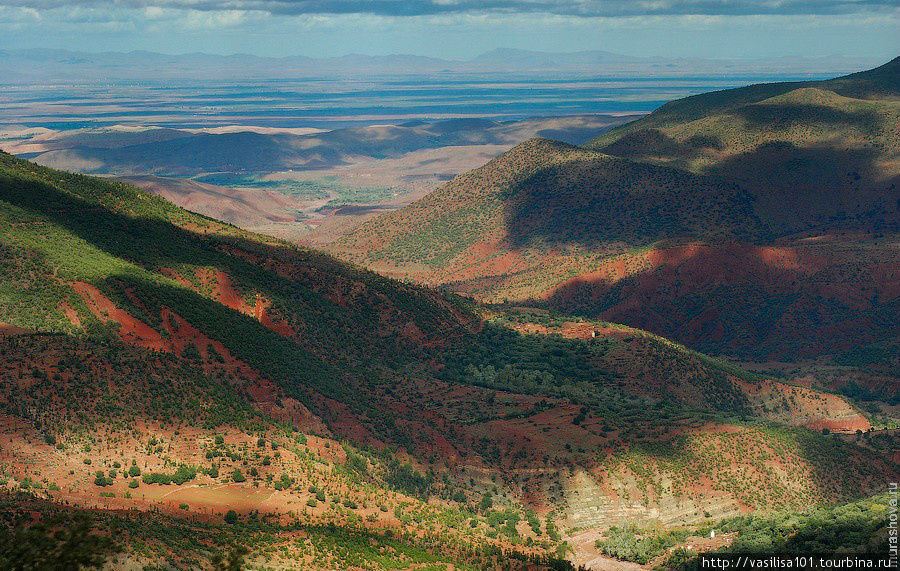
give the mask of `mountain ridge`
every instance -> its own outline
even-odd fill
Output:
[[[888,324],[897,311],[896,280],[887,269],[898,260],[893,247],[900,218],[893,196],[900,178],[897,168],[898,59],[876,69],[828,81],[754,86],[696,96],[671,103],[641,119],[613,129],[580,149],[530,141],[401,210],[368,221],[330,246],[334,254],[392,276],[402,276],[493,302],[523,303],[638,325],[703,350],[755,359],[810,358],[851,350],[858,336],[895,354]],[[825,90],[828,85],[848,94],[872,93],[876,99],[856,99]],[[797,329],[816,336],[816,343],[785,337]],[[740,274],[752,285],[738,283]],[[827,313],[815,307],[834,307]]]

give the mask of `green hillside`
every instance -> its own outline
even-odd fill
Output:
[[[490,302],[524,304],[626,323],[676,340],[698,350],[759,360],[809,358],[840,354],[862,344],[896,356],[889,324],[896,319],[898,301],[891,267],[898,263],[897,251],[900,124],[899,59],[879,68],[827,81],[766,84],[700,95],[669,103],[644,118],[616,128],[581,148],[543,140],[529,140],[480,168],[464,174],[410,206],[369,221],[332,245],[332,254],[394,277],[404,277]]]
[[[2,432],[0,487],[4,504],[35,515],[27,522],[5,518],[2,546],[51,542],[40,525],[79,515],[65,505],[93,511],[94,529],[112,536],[117,558],[137,564],[206,565],[237,542],[256,566],[334,568],[371,560],[378,569],[450,564],[460,568],[569,568],[562,556],[570,529],[619,523],[616,514],[592,515],[593,502],[628,500],[640,514],[663,513],[673,522],[693,522],[751,511],[793,510],[854,499],[873,493],[898,467],[876,447],[821,432],[820,424],[848,434],[870,424],[841,397],[770,381],[657,336],[625,326],[540,312],[492,310],[452,295],[392,280],[319,254],[192,214],[127,185],[50,169],[0,154],[0,356]],[[119,515],[133,510],[154,514],[152,527]],[[676,226],[696,223],[687,216],[673,219]],[[573,158],[587,152],[559,146]],[[585,500],[585,486],[602,492]]]
[[[533,276],[535,268],[543,273],[558,270],[559,255],[590,261],[648,246],[658,240],[686,235],[749,240],[765,238],[766,230],[753,213],[752,198],[737,185],[667,167],[633,162],[544,139],[534,139],[518,146],[483,166],[459,177],[406,208],[376,218],[335,243],[333,253],[369,267],[405,273],[429,283],[464,282],[468,279],[514,279],[517,272],[528,268],[531,279],[545,279],[548,286],[556,276]],[[483,275],[494,259],[497,267],[495,275]]]
[[[0,197],[6,206],[2,211],[3,282],[0,321],[44,331],[75,332],[61,304],[62,299],[75,310],[88,333],[96,320],[72,288],[73,282],[87,282],[153,328],[162,326],[159,310],[165,307],[186,319],[252,366],[260,368],[296,393],[310,386],[335,397],[360,368],[352,359],[367,353],[379,363],[395,358],[413,359],[422,355],[421,345],[394,333],[414,324],[426,337],[459,335],[464,325],[457,317],[453,305],[441,297],[344,266],[325,256],[257,236],[180,209],[163,200],[129,186],[42,168],[3,154],[0,175]],[[251,302],[264,294],[272,321],[283,322],[297,333],[293,342],[261,325],[257,320],[214,301],[214,283],[201,283],[200,276],[206,268],[226,273],[237,293]],[[380,331],[382,335],[362,335],[359,331]]]
[[[623,134],[648,126],[665,127],[701,119],[710,115],[730,112],[741,107],[785,94],[800,88],[815,88],[832,91],[841,96],[858,99],[885,99],[896,98],[900,88],[900,56],[879,67],[828,80],[757,84],[739,88],[704,93],[669,102],[646,117],[605,134],[587,145],[593,147],[601,146],[606,142],[617,139]]]
[[[774,235],[784,235],[830,225],[858,224],[868,227],[897,229],[897,205],[893,199],[899,180],[897,161],[900,145],[900,57],[876,69],[826,81],[759,85],[695,96],[667,104],[645,118],[613,130],[587,144],[587,148],[635,160],[673,166],[693,172],[721,176],[738,183],[754,197],[756,212]]]

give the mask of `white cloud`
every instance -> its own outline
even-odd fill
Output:
[[[41,21],[41,13],[36,9],[28,7],[13,7],[0,5],[0,24],[13,25],[21,25],[37,23]]]
[[[194,10],[189,10],[183,21],[183,27],[190,30],[230,28],[236,26],[245,20],[247,12],[242,10],[206,11]]]

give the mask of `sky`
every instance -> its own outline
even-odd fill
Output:
[[[630,55],[717,58],[743,58],[855,56],[887,61],[900,53],[900,2],[893,0],[319,0],[0,0],[0,49],[61,48],[76,51],[120,51],[145,50],[172,54],[199,52],[221,54],[244,53],[266,56],[302,55],[322,58],[355,53],[378,55],[404,53],[452,59],[468,59],[499,47],[558,52],[602,50]]]

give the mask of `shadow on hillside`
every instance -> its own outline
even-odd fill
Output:
[[[816,104],[775,104],[764,103],[744,106],[730,112],[743,119],[751,129],[775,130],[793,126],[806,125],[812,128],[840,129],[843,133],[850,129],[856,129],[868,135],[872,135],[880,130],[881,119],[878,113],[869,110],[851,111]]]
[[[99,160],[105,165],[104,170],[114,172],[167,174],[177,176],[191,175],[200,172],[236,172],[286,169],[302,155],[285,151],[291,148],[290,136],[241,132],[218,134],[202,133],[170,140],[148,142],[123,147],[105,148],[77,147],[69,150],[89,160]],[[317,160],[329,162],[336,158],[321,156]]]
[[[663,463],[674,462],[668,466],[670,470],[686,463],[693,469],[712,474],[721,481],[730,481],[732,486],[727,489],[733,497],[755,498],[760,504],[752,507],[759,509],[776,509],[778,502],[789,502],[779,509],[798,509],[809,505],[841,503],[868,497],[883,490],[883,482],[900,474],[896,464],[872,451],[842,441],[839,437],[826,435],[803,428],[772,425],[766,426],[752,421],[748,424],[734,419],[717,419],[725,424],[740,425],[750,429],[752,436],[741,438],[740,444],[715,437],[705,442],[704,431],[690,433],[698,439],[699,446],[691,445],[689,436],[660,441],[637,441],[630,444],[629,448]],[[724,447],[717,453],[735,463],[714,468],[715,460],[703,452],[717,441]],[[760,480],[747,474],[759,469],[760,457],[768,465],[761,473],[775,488],[760,487]],[[813,489],[804,489],[801,482],[810,477]],[[729,431],[723,431],[719,436],[726,436]],[[740,453],[744,446],[748,455]],[[778,487],[787,491],[786,496]]]
[[[161,275],[161,269],[188,266],[183,278],[194,282],[193,268],[214,268],[227,274],[240,295],[255,296],[258,292],[271,303],[271,310],[292,325],[302,343],[328,359],[359,369],[366,360],[383,356],[388,364],[399,360],[404,355],[415,355],[428,351],[427,341],[465,335],[465,324],[441,296],[401,284],[361,269],[346,266],[326,255],[285,245],[253,241],[234,228],[233,235],[207,234],[191,231],[159,218],[121,214],[63,192],[45,182],[10,177],[0,183],[0,199],[43,216],[107,254],[135,264],[149,272],[144,279],[137,275],[119,277],[120,281],[145,279],[136,286],[152,289],[153,293],[178,304],[188,314],[208,305],[221,308],[220,316],[239,313],[186,288],[182,291]],[[72,270],[81,275],[113,275],[123,271],[116,263],[86,255],[71,261]],[[121,190],[104,181],[73,177],[71,184],[95,185],[88,191],[94,195]],[[191,322],[200,327],[207,322],[199,315]],[[184,215],[189,222],[203,221],[198,217]],[[131,303],[120,291],[118,302]],[[194,288],[211,287],[195,283]],[[420,333],[406,334],[412,328]],[[174,218],[181,212],[173,208]],[[141,204],[139,195],[133,204]]]
[[[731,239],[757,243],[805,231],[892,231],[898,228],[897,176],[887,176],[878,168],[879,153],[873,148],[849,149],[823,145],[803,148],[787,142],[771,142],[711,166],[709,176],[697,176],[674,169],[611,159],[568,163],[541,171],[518,185],[507,200],[504,217],[512,247],[534,247],[549,251],[574,245],[590,249],[592,254],[616,254],[670,238],[698,238],[717,245]],[[846,349],[861,340],[873,340],[886,334],[889,308],[867,307],[807,281],[811,277],[786,265],[778,267],[750,257],[731,264],[719,254],[698,257],[686,265],[662,258],[640,272],[614,283],[613,278],[574,279],[556,288],[548,304],[560,310],[618,321],[649,330],[707,352],[796,358]],[[881,285],[837,278],[835,286],[856,292],[859,299],[869,299]],[[675,154],[692,152],[658,132],[646,131],[634,136],[669,147]],[[586,272],[603,270],[595,264],[581,269]],[[819,274],[817,279],[835,281],[835,276]],[[705,140],[694,143],[713,145],[717,141]],[[837,122],[847,120],[838,114],[832,117]]]
[[[715,400],[702,409],[685,405],[670,390],[680,384],[691,382],[708,391],[716,390],[716,375],[705,376],[701,370],[717,369],[721,381],[727,382],[725,366],[700,359],[700,370],[691,369],[686,361],[673,366],[673,372],[649,399],[625,396],[635,389],[622,388],[615,363],[624,356],[614,351],[611,370],[601,372],[593,360],[580,364],[580,351],[596,352],[602,345],[596,341],[547,336],[517,334],[487,326],[481,347],[458,362],[451,359],[445,372],[448,381],[479,386],[489,397],[472,396],[474,404],[469,414],[484,404],[503,406],[497,392],[561,399],[552,416],[543,415],[534,428],[547,433],[551,426],[540,427],[545,422],[560,431],[550,447],[538,440],[532,445],[508,440],[518,427],[493,417],[490,434],[476,450],[491,466],[525,469],[539,465],[560,470],[589,466],[626,466],[643,484],[658,483],[663,474],[655,468],[657,460],[669,474],[681,476],[683,484],[695,490],[716,481],[718,491],[739,501],[758,500],[754,507],[775,508],[769,501],[806,502],[856,498],[871,491],[874,473],[890,474],[887,461],[812,431],[761,423],[735,401]],[[523,415],[515,418],[531,418],[548,410],[532,411],[523,405]],[[755,471],[774,487],[759,490]],[[812,490],[800,487],[808,476],[814,484]],[[643,354],[647,362],[666,357]],[[601,446],[590,443],[599,435]],[[580,408],[583,412],[577,418],[572,411]],[[479,363],[478,367],[467,367],[465,363]],[[563,365],[551,364],[558,359]]]
[[[897,225],[897,203],[895,198],[900,175],[889,176],[877,166],[878,154],[872,149],[851,149],[828,146],[801,147],[785,142],[764,143],[753,150],[721,161],[708,169],[711,174],[736,181],[753,195],[757,214],[776,235],[784,235],[816,228],[857,226],[867,229],[888,229]]]
[[[884,491],[884,481],[895,481],[900,473],[900,466],[887,455],[846,442],[834,435],[824,435],[814,431],[798,429],[796,440],[800,456],[808,462],[819,486],[820,497],[815,498],[816,501],[828,503],[864,498]],[[847,466],[855,466],[855,473],[847,471]]]
[[[836,269],[847,265],[818,268],[827,252],[797,258],[799,251],[765,252],[750,245],[734,243],[683,247],[673,246],[655,251],[652,262],[644,263],[643,269],[623,278],[611,271],[605,275],[599,271],[591,278],[575,278],[557,287],[545,304],[563,312],[600,318],[648,330],[706,353],[737,355],[754,359],[796,359],[843,351],[863,343],[874,342],[887,336],[891,329],[891,315],[900,310],[896,301],[889,301],[889,282],[877,281],[879,262],[878,258],[845,270],[847,275],[835,274]]]
[[[720,139],[713,134],[695,135],[682,142],[677,141],[659,130],[650,128],[636,131],[625,135],[609,145],[600,150],[611,155],[634,159],[661,159],[669,163],[677,163],[697,158],[704,155],[704,151],[712,150],[717,151],[723,150],[723,145]]]
[[[844,132],[855,130],[862,136],[872,136],[880,132],[882,120],[878,113],[871,111],[847,111],[821,105],[805,104],[758,104],[739,107],[726,112],[742,119],[750,130],[763,132],[776,131],[803,126],[813,129],[832,129]],[[601,149],[603,153],[634,159],[651,159],[681,166],[690,160],[705,156],[716,161],[718,155],[714,152],[727,150],[720,137],[713,133],[697,134],[683,141],[678,141],[656,128],[645,128],[627,134]],[[854,152],[841,147],[841,151]]]
[[[845,190],[849,194],[868,185],[874,186],[885,179],[876,165],[877,154],[874,150],[865,148],[847,148],[822,145],[801,148],[790,142],[774,141],[764,143],[749,151],[722,160],[708,169],[711,173],[737,180],[759,192],[791,191],[798,188],[820,188]]]
[[[207,336],[220,342],[235,356],[280,383],[294,397],[306,386],[328,394],[340,388],[340,375],[331,364],[325,362],[306,348],[267,328],[253,317],[229,308],[188,289],[169,285],[162,281],[153,281],[129,275],[114,275],[95,285],[112,296],[120,307],[157,329],[162,330],[160,314],[165,307],[183,318]],[[134,293],[139,305],[126,292]]]
[[[612,253],[646,245],[660,239],[678,236],[718,236],[754,240],[765,236],[763,229],[753,213],[752,198],[736,184],[671,168],[613,158],[601,158],[593,160],[574,160],[542,169],[507,192],[503,213],[508,240],[513,248],[535,245],[551,248],[575,245]]]
[[[280,387],[284,395],[296,399],[325,422],[330,429],[361,446],[376,445],[380,442],[395,443],[414,454],[417,435],[396,419],[412,420],[398,411],[389,410],[379,392],[395,384],[394,375],[412,362],[423,362],[434,356],[417,349],[400,336],[388,336],[374,339],[370,336],[353,336],[337,319],[315,314],[316,307],[304,308],[308,327],[304,332],[312,340],[298,343],[269,329],[252,316],[236,311],[191,290],[154,280],[118,274],[94,284],[121,308],[162,333],[165,329],[162,320],[164,309],[172,312],[200,331],[200,338],[189,331],[185,334],[202,349],[206,338],[222,343],[228,353]],[[252,393],[244,392],[252,382],[252,377],[238,388],[244,396],[253,400]],[[351,326],[365,328],[364,321],[350,317]],[[180,356],[185,360],[191,359],[184,351]]]

